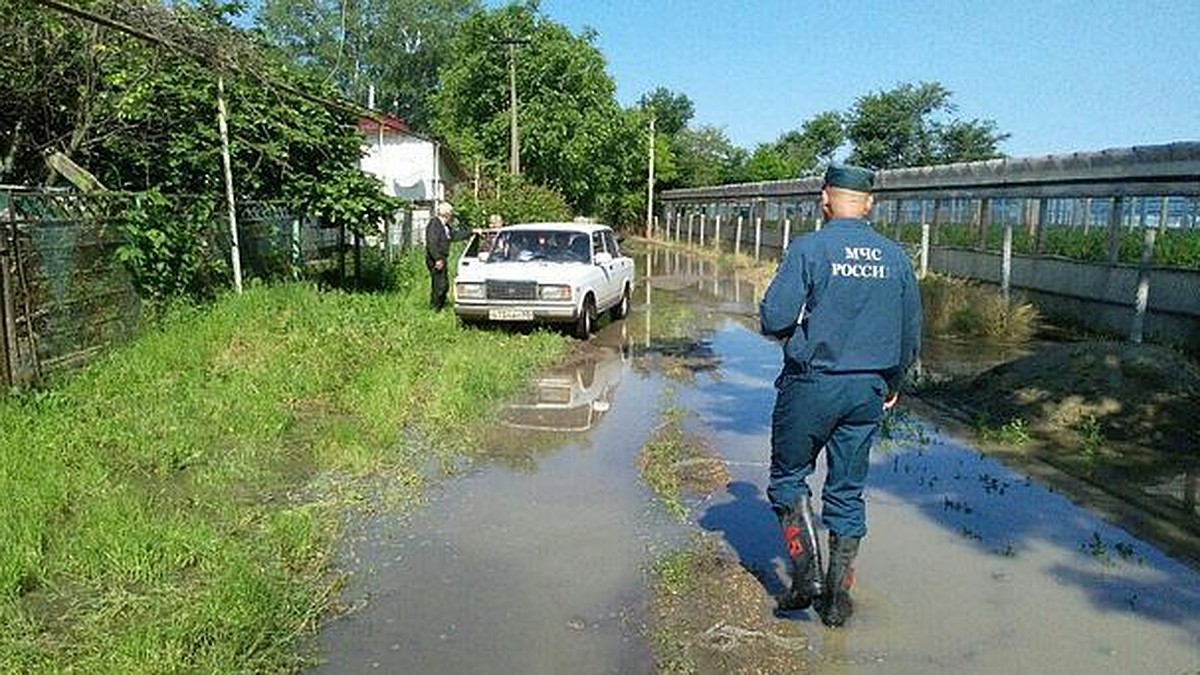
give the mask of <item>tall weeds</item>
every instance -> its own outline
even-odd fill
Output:
[[[974,337],[1000,343],[1022,343],[1032,338],[1037,333],[1040,316],[1033,304],[1008,301],[999,291],[982,286],[971,280],[930,273],[920,282],[924,315],[924,329],[927,334],[935,336]]]

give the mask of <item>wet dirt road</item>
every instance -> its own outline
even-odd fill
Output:
[[[527,397],[509,409],[482,462],[436,489],[428,504],[407,519],[379,518],[348,540],[341,564],[352,573],[343,598],[358,609],[324,628],[318,642],[326,662],[317,673],[653,673],[649,647],[641,633],[648,561],[679,543],[689,527],[713,531],[762,583],[764,597],[782,590],[782,558],[777,527],[765,499],[770,412],[780,351],[753,331],[758,290],[751,283],[718,274],[714,265],[673,250],[638,255],[640,287],[627,320],[601,328],[589,357],[546,374]],[[1200,673],[1200,574],[939,431],[930,421],[903,415],[874,453],[868,492],[869,534],[859,560],[856,615],[847,629],[831,632],[805,611],[779,620],[800,624],[810,643],[804,660],[821,673]],[[688,430],[709,438],[733,479],[725,490],[690,501],[691,523],[671,523],[637,475],[636,456],[668,404],[691,410]]]

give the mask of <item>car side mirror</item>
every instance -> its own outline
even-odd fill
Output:
[[[594,264],[604,264],[612,261],[613,258],[611,253],[606,252],[599,252],[594,255]]]

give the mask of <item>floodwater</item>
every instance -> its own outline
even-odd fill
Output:
[[[760,288],[679,251],[656,250],[638,255],[640,286],[629,318],[601,328],[589,357],[547,373],[506,411],[481,460],[461,475],[443,481],[423,508],[403,519],[380,516],[347,541],[340,564],[351,574],[342,599],[357,609],[322,629],[318,647],[326,660],[317,673],[648,673],[654,669],[642,628],[647,564],[697,527],[715,533],[762,583],[764,596],[783,590],[783,560],[777,525],[765,499],[773,382],[781,360],[778,347],[754,333]],[[1200,574],[968,446],[916,416],[901,414],[874,453],[868,492],[869,533],[859,557],[856,614],[845,630],[828,630],[807,611],[791,616],[809,637],[808,661],[820,673],[1200,673]],[[638,477],[635,458],[668,405],[689,410],[688,430],[708,438],[731,472],[728,488],[690,502],[691,524],[672,523]],[[926,367],[957,371],[996,357],[952,350],[925,355]]]

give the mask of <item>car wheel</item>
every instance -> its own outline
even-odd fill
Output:
[[[630,290],[627,285],[623,291],[622,296],[618,304],[613,306],[610,310],[610,315],[613,321],[622,319],[628,314],[630,305]]]
[[[589,294],[584,300],[580,315],[576,321],[574,332],[575,337],[579,339],[586,340],[591,334],[595,317],[596,311],[594,298]]]

